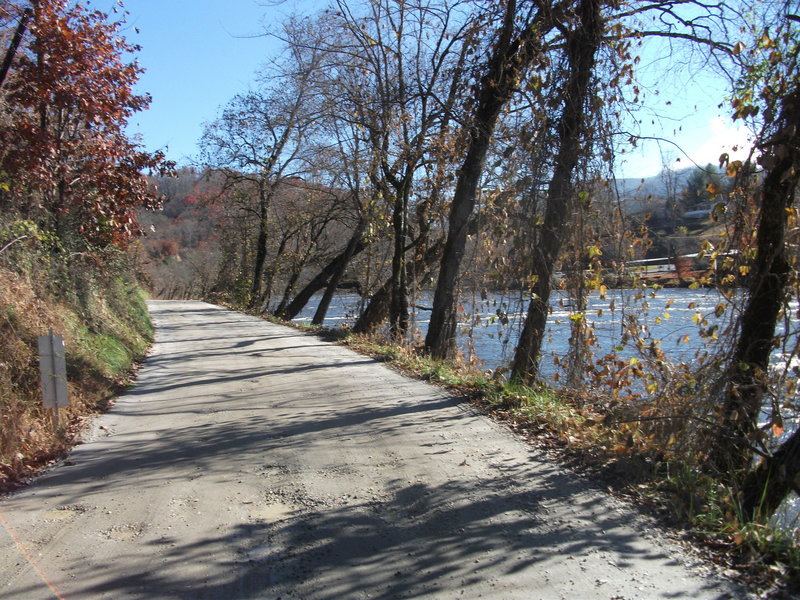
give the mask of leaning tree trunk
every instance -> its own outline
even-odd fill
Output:
[[[518,37],[514,35],[517,13],[515,0],[508,0],[499,39],[492,53],[487,70],[479,85],[476,109],[470,124],[467,152],[458,176],[448,221],[448,233],[440,268],[430,322],[424,345],[427,352],[438,358],[451,357],[455,351],[457,314],[455,289],[466,244],[468,223],[475,205],[477,190],[491,140],[500,112],[516,91],[520,78],[537,55],[543,31],[561,17],[553,11],[539,10],[533,19]]]
[[[390,277],[372,297],[366,309],[355,323],[352,329],[353,333],[373,333],[389,316],[393,281]],[[422,256],[418,257],[413,264],[413,271],[422,274],[417,280],[423,279],[440,259],[444,245],[444,240],[440,239],[427,249]]]
[[[785,498],[793,491],[798,491],[799,487],[797,481],[800,470],[800,428],[771,455],[765,458],[756,468],[749,472],[743,481],[741,499],[742,513],[746,520],[754,520],[759,517],[768,518],[779,508]]]
[[[280,311],[276,311],[276,316],[286,320],[292,320],[303,309],[313,295],[324,287],[336,273],[352,259],[352,257],[360,253],[366,246],[366,244],[359,234],[354,248],[350,251],[348,241],[348,246],[322,269],[295,297],[287,306]]]
[[[579,24],[568,34],[567,49],[570,72],[564,92],[563,113],[557,129],[559,148],[556,156],[554,172],[548,187],[547,204],[539,242],[534,250],[532,272],[534,281],[528,311],[515,354],[511,379],[529,384],[535,380],[538,370],[538,362],[545,331],[550,297],[553,268],[560,252],[573,195],[572,176],[579,159],[585,135],[585,121],[590,92],[590,82],[603,29],[599,0],[581,0],[578,9]]]
[[[349,241],[347,246],[341,255],[341,260],[338,268],[329,281],[325,292],[321,300],[312,320],[312,324],[317,325],[322,325],[330,305],[333,296],[345,273],[356,248],[357,244],[361,242],[367,223],[366,217],[361,217],[352,236]]]
[[[730,364],[731,374],[725,403],[720,416],[721,427],[717,435],[712,460],[730,480],[735,481],[738,474],[749,469],[752,458],[751,447],[757,442],[759,417],[766,389],[770,355],[773,350],[776,326],[785,297],[785,287],[791,270],[785,240],[788,210],[792,204],[800,179],[800,86],[796,83],[792,92],[783,99],[777,125],[778,132],[773,136],[760,161],[771,165],[762,185],[760,217],[757,232],[757,252],[746,306],[741,316],[739,336]],[[747,518],[754,518],[759,508],[759,497],[767,503],[761,510],[767,514],[782,501],[800,471],[799,444],[796,434],[775,453],[745,477],[743,489],[744,511]]]

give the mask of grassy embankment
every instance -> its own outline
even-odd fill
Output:
[[[125,255],[118,251],[105,251],[101,254],[69,253],[59,248],[58,242],[31,227],[22,232],[16,222],[17,231],[0,228],[0,248],[7,247],[0,256],[0,491],[11,489],[61,456],[75,443],[85,416],[105,410],[114,395],[128,383],[137,361],[143,357],[152,338],[152,327],[144,301],[144,294],[133,276]],[[37,336],[47,334],[50,329],[64,336],[67,359],[67,374],[70,405],[61,410],[59,427],[54,427],[52,412],[41,409]]]

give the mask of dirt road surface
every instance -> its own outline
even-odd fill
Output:
[[[743,598],[745,592],[711,575],[629,509],[581,482],[498,426],[432,386],[409,379],[368,358],[304,334],[205,303],[151,302],[158,340],[133,389],[120,398],[111,412],[95,420],[88,442],[76,448],[68,460],[24,490],[0,501],[0,597],[29,600],[42,598],[287,599],[423,598],[428,599],[568,599]]]

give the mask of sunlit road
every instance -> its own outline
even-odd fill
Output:
[[[150,304],[157,327],[157,342],[132,391],[121,397],[111,412],[95,420],[89,441],[35,484],[0,502],[0,597],[19,599],[59,598],[270,599],[428,598],[569,599],[742,598],[741,590],[710,576],[627,508],[593,490],[485,418],[476,415],[434,387],[408,379],[370,359],[302,333],[204,303],[156,301]]]

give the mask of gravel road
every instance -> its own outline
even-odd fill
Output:
[[[29,600],[42,598],[285,599],[417,598],[568,599],[745,598],[743,590],[714,576],[629,509],[577,479],[491,421],[477,415],[436,387],[408,379],[371,359],[302,333],[205,303],[153,301],[149,304],[157,327],[157,341],[133,389],[119,398],[111,412],[94,420],[86,443],[76,448],[69,459],[24,490],[0,501],[0,597]]]

